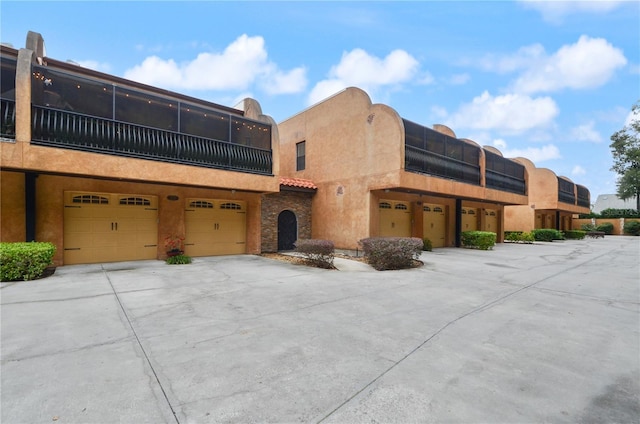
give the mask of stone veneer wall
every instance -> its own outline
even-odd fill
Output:
[[[306,192],[288,191],[284,188],[283,191],[273,194],[264,195],[262,200],[261,213],[261,252],[277,252],[278,248],[278,217],[281,212],[285,210],[290,210],[296,215],[298,226],[298,237],[301,239],[307,239],[311,238],[311,206],[312,198],[315,193],[311,192]]]

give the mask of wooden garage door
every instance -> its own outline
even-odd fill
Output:
[[[246,253],[246,202],[215,199],[187,199],[185,214],[185,254],[191,256],[210,256]]]
[[[380,237],[411,237],[411,214],[410,203],[407,202],[384,200],[379,201],[379,233]]]
[[[494,232],[494,233],[498,234],[498,211],[494,209],[485,209],[485,227],[484,231]]]
[[[423,204],[423,237],[428,238],[431,242],[433,247],[445,247],[446,221],[445,209],[444,205],[434,204]]]
[[[462,226],[461,231],[474,231],[478,229],[478,210],[475,208],[462,208]]]
[[[64,192],[64,264],[73,264],[152,259],[157,258],[157,220],[158,212],[156,196],[104,193]]]

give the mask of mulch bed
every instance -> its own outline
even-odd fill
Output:
[[[298,265],[313,266],[318,266],[308,261],[302,257],[282,254],[280,253],[263,253],[259,256],[290,263]],[[345,255],[337,254],[336,253],[335,257],[367,263],[364,257],[357,257]],[[416,268],[420,267],[424,265],[424,263],[418,260],[412,260],[412,268]]]

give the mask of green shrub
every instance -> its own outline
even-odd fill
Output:
[[[166,259],[166,263],[172,265],[185,264],[189,264],[192,262],[192,258],[189,256],[182,254],[181,254],[169,257]]]
[[[530,244],[534,242],[534,238],[533,234],[529,232],[515,231],[505,231],[505,241]]]
[[[303,255],[307,261],[318,267],[330,269],[333,268],[334,252],[334,244],[331,240],[311,239],[300,239],[295,242],[295,250]]]
[[[432,243],[430,239],[426,238],[424,238],[423,241],[423,246],[422,250],[425,251],[432,251]]]
[[[4,242],[0,244],[0,281],[15,281],[22,280],[24,281],[36,279],[42,275],[44,271],[51,263],[56,250],[55,245],[49,242],[22,242],[14,243]]]
[[[580,230],[565,230],[564,233],[564,237],[567,239],[574,239],[579,240],[584,239],[586,235],[586,231]]]
[[[603,232],[607,235],[609,235],[613,234],[614,226],[612,223],[606,222],[597,226],[596,231],[600,231]]]
[[[413,261],[418,259],[424,246],[424,241],[418,238],[408,237],[373,237],[363,239],[359,241],[367,261],[375,270],[389,270],[404,269],[412,267]]]
[[[555,229],[533,229],[532,233],[536,241],[542,241],[551,242],[554,240],[564,240],[563,233]]]
[[[461,233],[461,239],[463,247],[470,247],[477,248],[483,250],[488,250],[492,249],[496,242],[496,233],[484,231],[466,231]]]
[[[593,224],[582,224],[581,227],[581,229],[587,232],[597,231],[597,227]]]
[[[640,221],[626,221],[623,227],[623,231],[625,235],[626,234],[637,236],[640,235]]]

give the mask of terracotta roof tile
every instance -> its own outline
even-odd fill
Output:
[[[311,189],[317,189],[317,187],[312,181],[304,179],[294,178],[280,177],[280,185],[292,187],[295,187]]]

